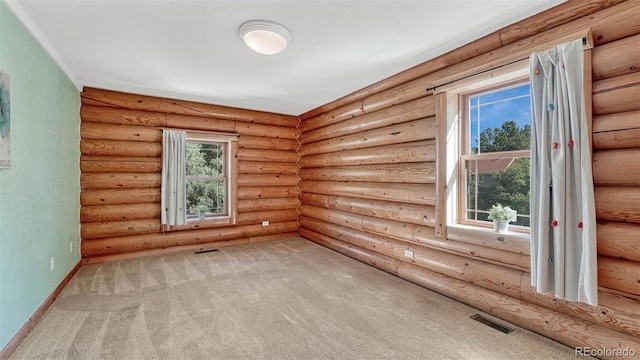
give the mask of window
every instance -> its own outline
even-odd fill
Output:
[[[191,140],[187,137],[186,150],[186,198],[187,220],[197,219],[202,220],[208,217],[219,217],[228,215],[228,168],[227,164],[228,144],[223,142],[203,142],[203,140]]]
[[[460,223],[478,226],[486,226],[492,223],[487,218],[489,208],[494,204],[500,203],[517,211],[517,221],[511,225],[520,226],[522,231],[529,226],[530,146],[531,122],[530,97],[530,86],[527,78],[500,84],[460,94],[461,124],[460,154],[459,169],[460,179],[458,207],[459,211],[458,218]]]
[[[238,135],[206,132],[187,132],[178,130],[164,129],[163,134],[163,158],[161,199],[162,209],[161,222],[167,231],[199,227],[235,224],[237,210],[237,163]]]
[[[186,207],[187,222],[208,220],[226,223],[233,223],[235,219],[235,181],[237,169],[235,153],[237,146],[237,136],[224,134],[187,132],[186,137],[185,153],[186,163],[185,167]]]
[[[529,71],[527,62],[519,62],[438,87],[436,93],[436,120],[439,126],[436,138],[438,177],[436,186],[439,197],[436,204],[436,236],[443,239],[459,241],[515,252],[527,253],[529,246],[529,221],[530,95],[528,79]],[[488,210],[496,202],[516,209],[519,215],[516,223],[511,223],[508,233],[497,236],[493,228],[493,222],[488,220]]]
[[[435,95],[435,115],[437,124],[436,147],[437,176],[436,181],[436,215],[435,234],[437,238],[469,243],[504,251],[526,254],[531,250],[529,225],[536,225],[530,217],[530,177],[531,101],[529,81],[530,65],[528,58],[532,51],[550,49],[561,43],[582,37],[585,49],[594,44],[588,28],[536,45],[532,48],[517,50],[506,58],[499,54],[487,56],[492,59],[491,64],[472,61],[454,78],[426,89]],[[518,211],[517,221],[511,224],[508,233],[497,234],[488,220],[488,211],[493,204],[498,202]],[[589,77],[592,73],[586,60],[584,72],[585,97],[591,94]],[[586,112],[590,111],[590,97],[586,101]],[[589,60],[590,54],[585,52],[585,58]]]

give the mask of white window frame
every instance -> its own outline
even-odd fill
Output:
[[[478,89],[474,91],[459,93],[459,116],[461,123],[465,125],[460,127],[460,141],[459,156],[458,183],[462,185],[458,187],[458,209],[459,213],[457,215],[458,223],[473,226],[488,228],[493,228],[493,225],[489,222],[479,220],[467,219],[466,195],[468,186],[465,171],[465,161],[482,160],[488,160],[525,157],[530,158],[530,150],[520,150],[497,152],[475,154],[471,154],[469,150],[471,145],[468,142],[470,138],[468,122],[469,108],[467,100],[468,98],[476,95],[523,85],[529,83],[528,73],[526,76],[519,76],[506,82],[502,82]],[[526,233],[530,232],[529,227],[512,225],[510,227],[510,231]],[[509,204],[502,204],[508,207]]]
[[[223,211],[219,213],[207,214],[204,219],[200,219],[197,214],[191,214],[187,213],[187,222],[224,218],[229,217],[230,211],[229,201],[231,190],[231,184],[229,183],[230,163],[229,153],[230,141],[223,141],[196,139],[186,137],[186,144],[204,144],[219,145],[222,150],[222,159],[223,163],[221,176],[191,176],[187,174],[185,176],[185,183],[188,187],[189,181],[205,181],[214,180],[212,181],[222,180],[224,185],[223,204]]]
[[[464,177],[463,168],[461,163],[462,119],[464,109],[459,102],[461,95],[528,77],[529,73],[528,61],[522,61],[438,88],[436,94],[436,118],[439,128],[437,138],[437,155],[438,167],[437,188],[440,195],[436,205],[438,217],[436,231],[437,237],[480,245],[507,251],[529,254],[529,233],[510,232],[505,234],[498,234],[490,227],[466,224],[461,218],[463,211],[459,208],[460,201],[461,181]]]
[[[196,217],[187,215],[187,222],[185,225],[171,226],[165,226],[164,231],[192,229],[232,225],[236,224],[237,217],[238,189],[238,162],[237,158],[238,146],[238,134],[192,131],[185,131],[186,135],[186,143],[209,143],[224,144],[225,154],[226,196],[226,214],[222,215],[209,216],[204,219],[200,219]]]

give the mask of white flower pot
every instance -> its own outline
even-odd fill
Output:
[[[494,230],[498,233],[504,233],[508,232],[509,222],[507,221],[504,222],[494,221]]]

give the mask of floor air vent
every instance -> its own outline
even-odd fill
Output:
[[[483,324],[493,328],[506,334],[508,334],[514,331],[514,329],[512,329],[505,327],[490,320],[484,317],[479,314],[471,315],[471,319],[475,320]]]
[[[200,254],[205,253],[218,251],[218,249],[212,249],[208,250],[202,250],[194,252],[196,254]]]

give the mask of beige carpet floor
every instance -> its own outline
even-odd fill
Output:
[[[235,246],[204,254],[185,253],[122,261],[82,267],[32,332],[14,353],[12,359],[402,359],[575,359],[573,349],[499,320],[516,331],[508,335],[471,319],[477,310],[300,238]]]

